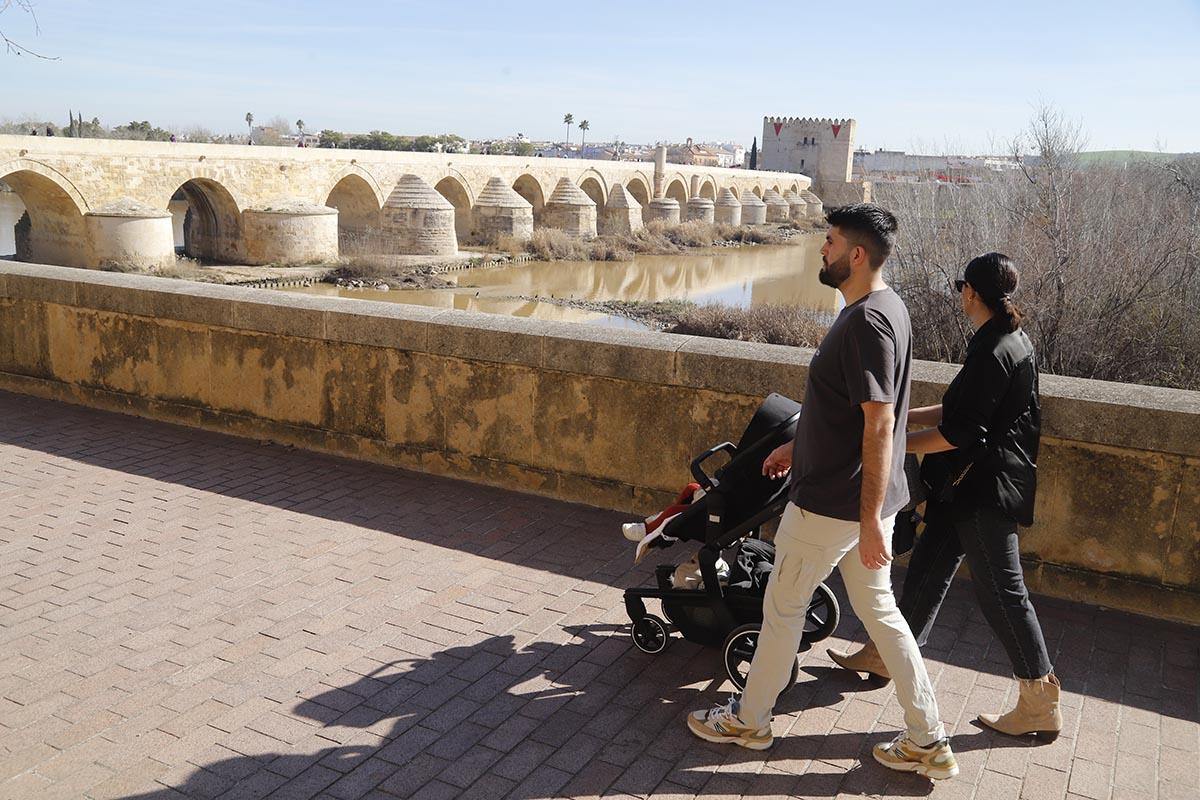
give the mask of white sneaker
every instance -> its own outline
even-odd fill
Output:
[[[622,534],[628,541],[637,542],[641,541],[646,536],[646,526],[644,522],[635,522],[633,523],[626,523],[622,524]]]

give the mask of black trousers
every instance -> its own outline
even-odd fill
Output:
[[[974,588],[984,616],[1008,653],[1015,676],[1027,679],[1039,678],[1051,672],[1052,668],[1041,628],[1024,582],[1019,557],[1017,523],[999,509],[937,504],[930,500],[927,510],[927,526],[914,547],[898,605],[919,644],[925,644],[955,573],[965,557],[971,571]]]

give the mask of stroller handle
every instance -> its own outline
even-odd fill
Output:
[[[713,489],[713,481],[705,472],[703,468],[703,462],[717,453],[724,451],[728,453],[731,458],[737,453],[737,448],[733,443],[726,441],[712,447],[702,453],[692,460],[690,467],[691,472],[696,481],[707,491]]]

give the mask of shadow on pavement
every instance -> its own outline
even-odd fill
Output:
[[[316,736],[329,736],[330,746],[307,752],[249,753],[199,766],[180,784],[132,797],[138,800],[215,797],[236,789],[236,797],[307,797],[321,792],[348,799],[376,790],[405,798],[412,795],[538,798],[599,796],[610,791],[642,796],[676,787],[702,793],[735,789],[744,796],[832,796],[855,789],[923,797],[932,787],[924,778],[890,772],[870,760],[869,747],[887,735],[845,732],[781,737],[771,751],[760,753],[700,741],[685,730],[684,713],[716,700],[712,652],[690,644],[677,644],[659,657],[647,656],[629,647],[623,626],[596,625],[565,628],[572,640],[556,646],[539,641],[518,649],[512,636],[494,636],[478,644],[390,662],[344,686],[328,686],[299,699],[287,712],[312,722]],[[842,696],[840,689],[814,689],[810,680],[784,695],[780,713]],[[355,730],[376,732],[379,745],[342,744]]]

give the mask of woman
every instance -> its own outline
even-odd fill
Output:
[[[927,527],[913,550],[899,605],[919,644],[924,646],[957,567],[966,558],[983,614],[1005,648],[1021,687],[1016,707],[1005,714],[979,714],[979,722],[1008,735],[1033,735],[1050,743],[1063,727],[1059,706],[1060,685],[1052,667],[1037,616],[1029,600],[1020,564],[1017,527],[1032,524],[1040,418],[1035,355],[1029,339],[1021,327],[1022,314],[1012,300],[1020,276],[1008,256],[991,252],[972,260],[954,287],[961,293],[962,310],[975,328],[962,368],[947,389],[940,405],[909,410],[907,425],[924,427],[908,435],[907,451],[925,455],[921,475],[931,490],[926,512]],[[830,652],[831,658],[844,668],[889,679],[873,643],[852,654]]]

